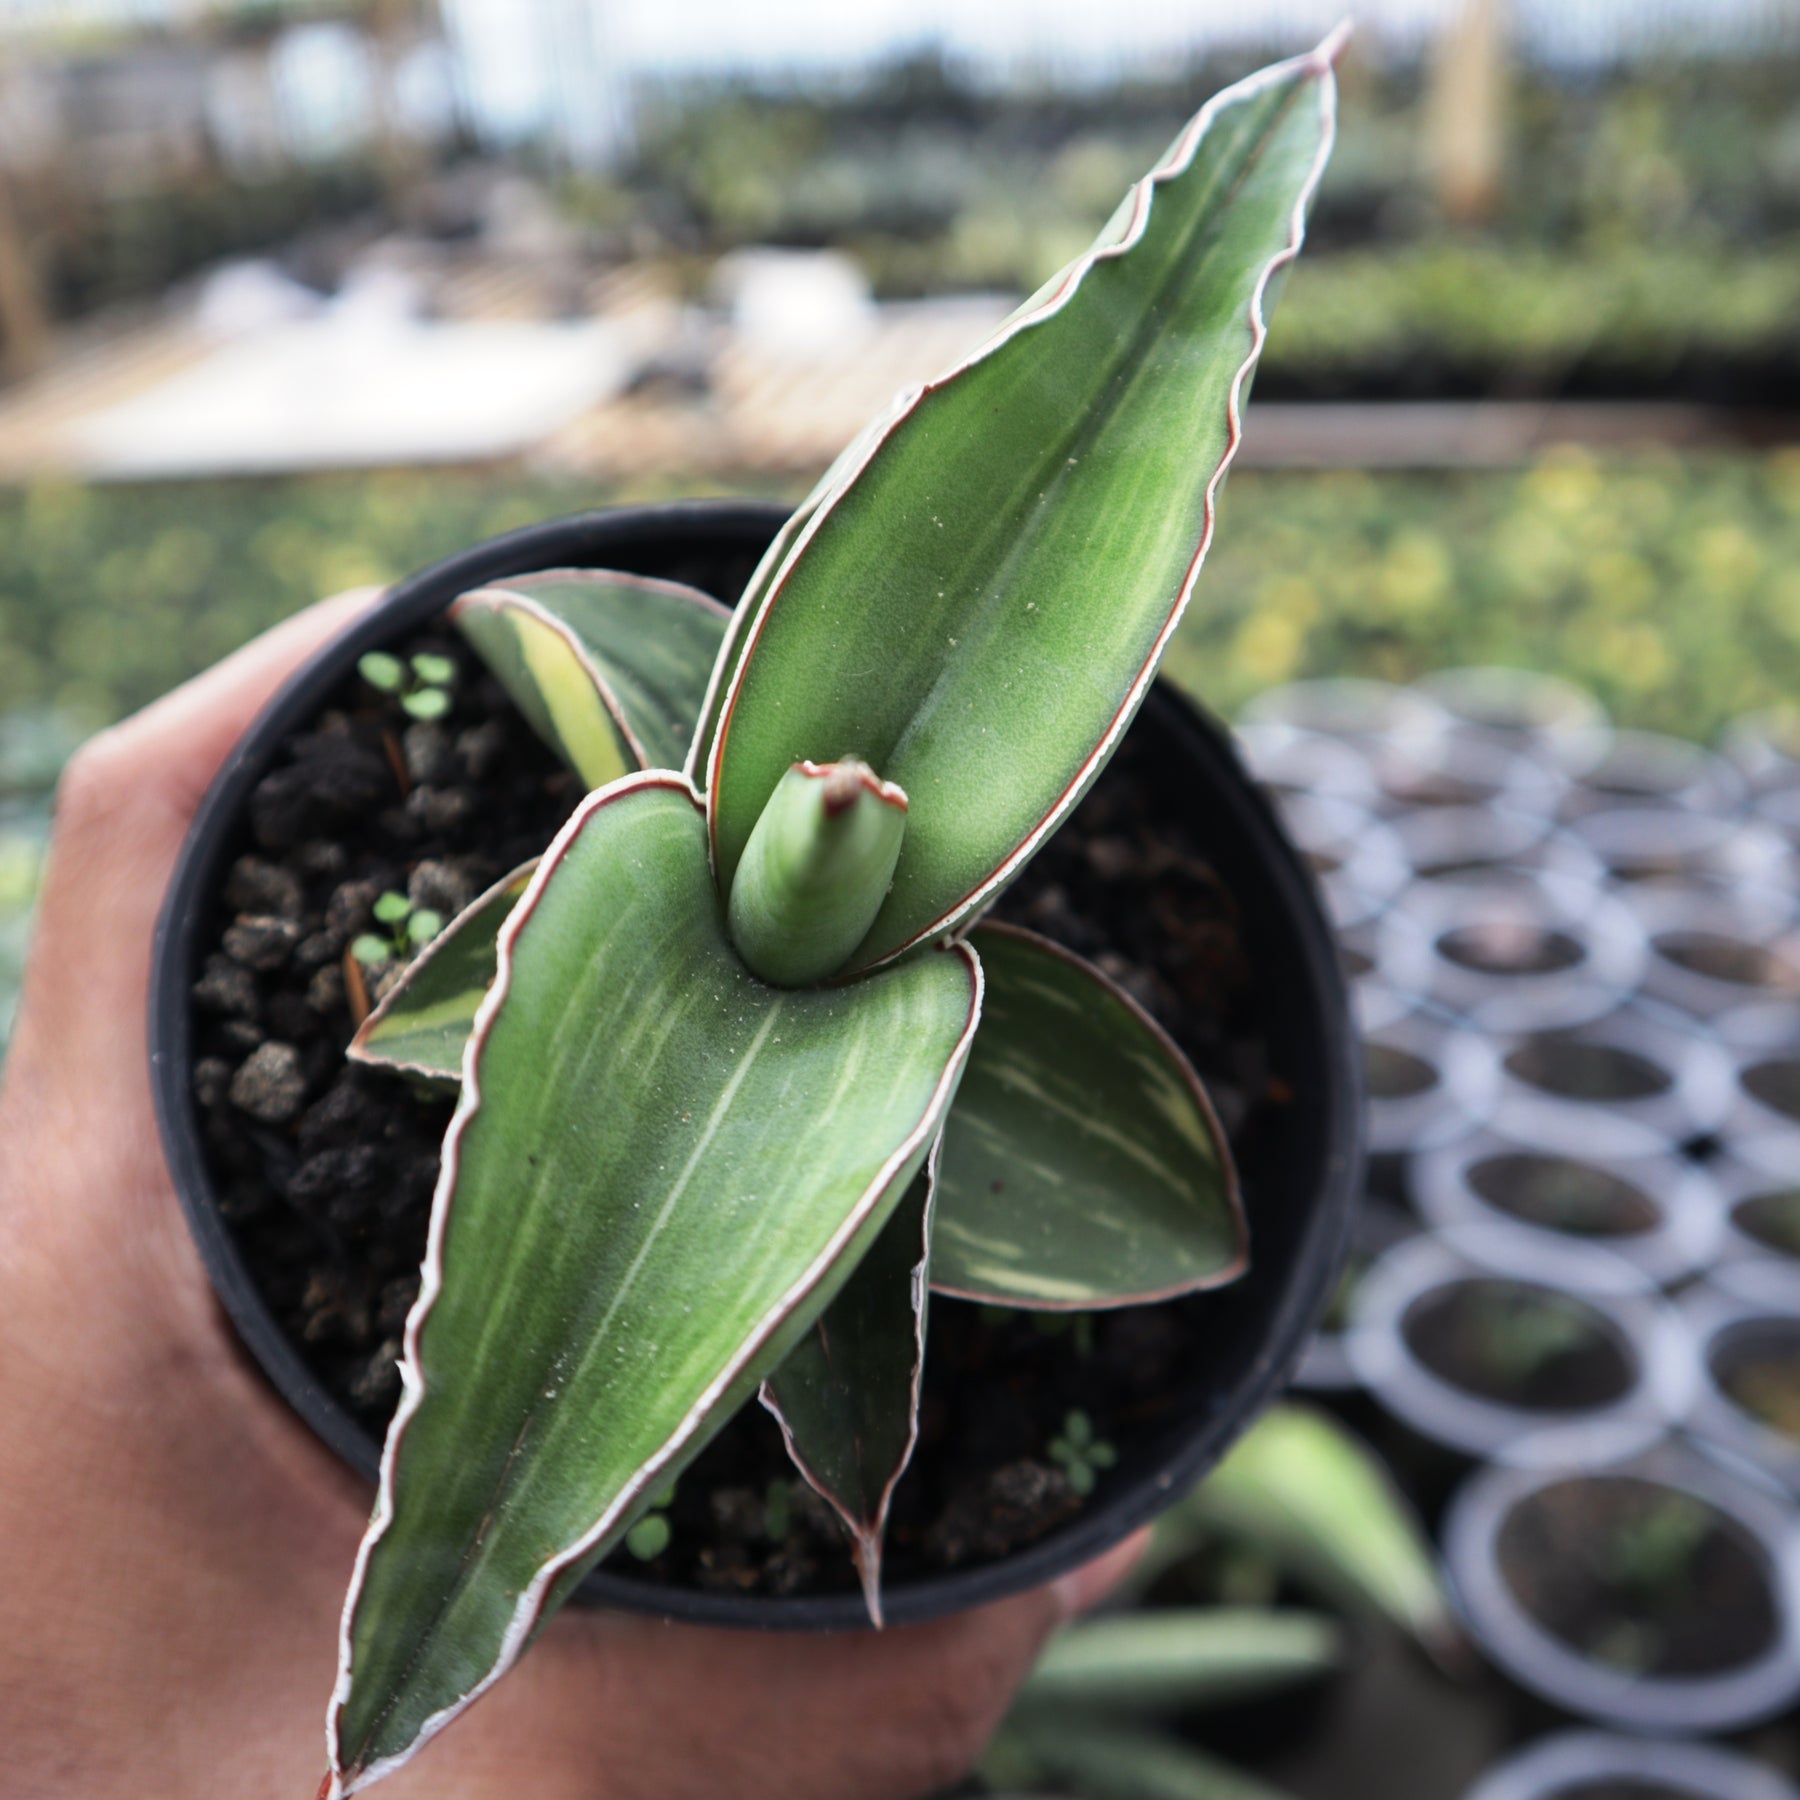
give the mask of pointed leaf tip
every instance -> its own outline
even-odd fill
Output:
[[[872,1625],[882,1627],[881,1577],[884,1535],[893,1492],[915,1449],[924,1361],[933,1185],[938,1151],[934,1144],[930,1158],[836,1298],[762,1388],[763,1405],[776,1417],[796,1471],[831,1507],[850,1534],[852,1556]]]
[[[452,618],[543,740],[594,789],[638,768],[678,768],[684,764],[729,621],[728,611],[708,595],[682,585],[614,571],[560,570],[523,575],[464,595],[452,605]]]
[[[860,755],[910,794],[914,811],[889,894],[848,968],[868,968],[960,925],[1021,867],[1096,777],[1136,710],[1190,595],[1213,529],[1217,492],[1240,441],[1242,396],[1263,344],[1275,276],[1295,256],[1332,134],[1329,68],[1303,57],[1261,72],[1208,102],[1091,248],[957,368],[903,397],[816,499],[734,644],[727,691],[713,696],[709,788],[713,851],[722,882],[729,883],[763,807],[795,756]]]

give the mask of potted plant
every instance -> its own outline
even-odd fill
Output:
[[[1167,1502],[1269,1395],[1328,1290],[1355,1168],[1355,1084],[1340,979],[1305,879],[1220,739],[1150,684],[1204,555],[1274,280],[1295,254],[1331,136],[1336,39],[1209,102],[1084,256],[954,371],[897,401],[788,520],[746,505],[592,516],[513,535],[415,577],[294,683],[246,739],[200,817],[165,915],[154,1046],[169,1154],[222,1293],[279,1383],[341,1450],[368,1466],[354,1379],[334,1394],[270,1317],[234,1231],[274,1210],[276,1237],[385,1243],[383,1215],[431,1198],[422,1273],[338,1291],[315,1267],[288,1311],[323,1340],[355,1324],[399,1333],[360,1373],[401,1387],[346,1611],[324,1795],[351,1794],[397,1767],[490,1687],[609,1551],[656,1566],[699,1488],[718,1530],[790,1545],[794,1515],[842,1523],[861,1601],[833,1587],[762,1612],[675,1584],[602,1578],[588,1592],[691,1617],[839,1625],[969,1606],[1090,1554]],[[1003,1311],[942,1310],[965,1438],[1021,1431],[980,1404],[1008,1342],[1068,1344],[1062,1369],[1162,1361],[1164,1397],[1118,1446],[1058,1394],[1037,1445],[937,1511],[955,1575],[883,1588],[884,1527],[918,1438],[955,1436],[921,1399],[931,1289]],[[1129,992],[1187,994],[1203,1041],[1252,970],[1269,1017],[1219,1058],[1261,1057],[1222,1125],[1189,1059]],[[760,1391],[793,1463],[757,1490],[689,1468]],[[1230,1285],[1203,1318],[1119,1329],[1096,1313]],[[1089,791],[1100,814],[1057,881],[1026,869]],[[341,1078],[338,1047],[292,1041],[305,1022],[344,1009],[372,1076]],[[1148,696],[1139,745],[1095,783]],[[1250,1274],[1235,1160],[1252,1188]],[[1134,962],[1160,936],[1181,967]],[[1184,1376],[1203,1341],[1217,1373]]]
[[[1795,1628],[1800,1572],[1792,1507],[1730,1468],[1667,1441],[1646,1454],[1605,1454],[1603,1436],[1565,1437],[1558,1457],[1536,1470],[1492,1466],[1477,1473],[1456,1496],[1445,1532],[1448,1577],[1472,1633],[1486,1654],[1526,1690],[1561,1710],[1619,1728],[1657,1733],[1711,1733],[1738,1730],[1791,1706],[1800,1688],[1800,1642]]]
[[[1356,1295],[1347,1347],[1352,1368],[1398,1426],[1391,1450],[1423,1511],[1434,1519],[1454,1482],[1478,1459],[1520,1457],[1554,1425],[1611,1431],[1644,1446],[1663,1433],[1689,1404],[1691,1370],[1687,1339],[1672,1311],[1641,1272],[1602,1249],[1572,1242],[1549,1246],[1506,1226],[1468,1226],[1416,1236],[1391,1248],[1369,1271]]]
[[[1434,1227],[1498,1226],[1537,1237],[1547,1250],[1563,1239],[1595,1243],[1636,1266],[1651,1281],[1667,1288],[1708,1265],[1717,1253],[1722,1224],[1717,1194],[1708,1172],[1673,1149],[1662,1133],[1621,1120],[1609,1121],[1602,1141],[1580,1129],[1546,1129],[1543,1119],[1532,1133],[1486,1131],[1414,1158],[1406,1182],[1417,1211]]]

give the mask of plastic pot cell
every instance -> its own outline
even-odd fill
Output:
[[[1602,1465],[1583,1460],[1594,1446],[1566,1440],[1561,1466],[1534,1469],[1491,1467],[1473,1476],[1453,1502],[1444,1538],[1448,1576],[1465,1619],[1483,1652],[1520,1686],[1567,1713],[1630,1730],[1671,1734],[1733,1731],[1781,1712],[1800,1694],[1800,1654],[1794,1633],[1800,1583],[1795,1514],[1785,1500],[1709,1458],[1671,1444]]]
[[[1580,841],[1557,829],[1544,814],[1498,803],[1490,805],[1425,808],[1392,819],[1390,825],[1414,881],[1479,883],[1501,868],[1539,869],[1575,879],[1598,880],[1601,869],[1597,858]]]
[[[1288,834],[1319,881],[1329,914],[1340,931],[1354,928],[1368,920],[1379,917],[1408,879],[1408,866],[1392,832],[1357,802],[1327,795],[1295,792],[1276,795],[1276,806]]]
[[[1439,671],[1422,679],[1416,687],[1445,708],[1461,735],[1501,750],[1536,757],[1568,776],[1583,775],[1605,756],[1611,737],[1604,710],[1588,691],[1561,678],[1521,668],[1498,666],[1476,666]]]
[[[1162,685],[1151,692],[1120,757],[1140,757],[1146,802],[1191,832],[1242,919],[1237,975],[1250,981],[1270,1079],[1301,1100],[1275,1129],[1257,1128],[1253,1106],[1240,1150],[1244,1188],[1255,1218],[1252,1269],[1241,1282],[1201,1299],[1210,1354],[1171,1373],[1165,1408],[1129,1441],[1089,1506],[1028,1546],[970,1566],[895,1579],[886,1598],[890,1623],[944,1615],[1038,1583],[1099,1553],[1196,1481],[1281,1386],[1330,1296],[1359,1179],[1359,1066],[1334,947],[1307,873],[1221,731]],[[682,581],[732,600],[783,520],[782,509],[758,503],[712,502],[616,509],[537,526],[478,546],[408,579],[293,678],[239,743],[200,810],[166,898],[152,978],[152,1075],[170,1169],[213,1284],[241,1337],[287,1403],[350,1467],[371,1478],[380,1452],[370,1424],[323,1375],[319,1346],[301,1342],[245,1252],[244,1185],[210,1136],[221,1102],[196,1093],[196,984],[228,912],[222,892],[251,841],[251,808],[297,740],[355,691],[356,661],[369,650],[401,648],[433,628],[458,594],[523,572],[566,567],[615,568]],[[765,1627],[860,1628],[864,1610],[853,1590],[778,1597],[658,1581],[615,1559],[588,1579],[582,1598],[693,1620]],[[292,1166],[288,1124],[261,1125],[255,1151],[267,1166]],[[946,1302],[934,1315],[933,1345],[947,1345],[955,1315],[980,1323],[979,1310]],[[276,1212],[275,1225],[297,1239],[315,1227]],[[265,1207],[289,1204],[279,1188],[249,1196]]]
[[[1357,1206],[1348,1254],[1326,1311],[1295,1372],[1293,1387],[1305,1391],[1342,1394],[1361,1385],[1347,1349],[1349,1328],[1357,1306],[1357,1297],[1369,1271],[1389,1250],[1419,1233],[1418,1221],[1380,1194],[1366,1193]]]
[[[1615,1429],[1644,1444],[1654,1440],[1688,1405],[1693,1383],[1686,1337],[1667,1305],[1637,1270],[1601,1249],[1567,1242],[1546,1246],[1502,1228],[1466,1228],[1418,1236],[1389,1251],[1369,1270],[1356,1295],[1348,1346],[1353,1368],[1386,1410],[1427,1443],[1465,1460],[1516,1454],[1553,1424]]]
[[[1444,709],[1418,690],[1366,678],[1330,678],[1285,684],[1258,694],[1240,710],[1239,724],[1273,736],[1279,732],[1324,736],[1369,749],[1430,744],[1443,736],[1448,723]]]
[[[1760,794],[1800,785],[1800,711],[1789,705],[1743,715],[1728,724],[1720,736],[1720,751],[1744,776],[1755,793]]]
[[[1502,804],[1522,812],[1550,816],[1556,811],[1568,783],[1563,772],[1530,749],[1452,727],[1434,739],[1396,742],[1381,748],[1375,763],[1385,811],[1396,812]]]
[[[1643,989],[1646,996],[1706,1019],[1760,1000],[1800,1000],[1800,898],[1790,892],[1743,883],[1727,888],[1697,890],[1677,887],[1634,894],[1627,902],[1644,928],[1648,945]]]
[[[1676,886],[1715,889],[1749,883],[1765,888],[1792,892],[1793,851],[1778,831],[1766,823],[1646,804],[1598,811],[1571,820],[1567,829],[1598,856],[1611,882],[1630,887]]]
[[[1385,920],[1379,950],[1382,973],[1389,983],[1477,1020],[1485,1030],[1506,1032],[1582,1024],[1615,1009],[1635,988],[1643,967],[1644,935],[1629,912],[1586,881],[1546,872],[1498,869],[1487,880],[1413,885]]]
[[[1563,805],[1566,816],[1623,806],[1652,805],[1683,808],[1719,818],[1740,814],[1748,801],[1748,785],[1742,773],[1729,761],[1688,740],[1646,731],[1616,730],[1610,734],[1603,756],[1576,781]]]
[[[1707,1176],[1717,1192],[1721,1221],[1721,1255],[1724,1260],[1773,1263],[1800,1278],[1800,1129],[1733,1136],[1728,1153],[1708,1166]]]
[[[1800,1795],[1788,1780],[1763,1763],[1711,1746],[1592,1731],[1565,1731],[1543,1738],[1492,1768],[1463,1796],[1463,1800],[1800,1800]]]
[[[1734,1108],[1732,1060],[1707,1031],[1681,1016],[1645,1002],[1633,1002],[1585,1025],[1523,1034],[1504,1044],[1500,1057],[1502,1076],[1496,1118],[1528,1136],[1545,1131],[1570,1140],[1600,1119],[1621,1119],[1659,1133],[1674,1146],[1717,1132]]]
[[[1401,1156],[1457,1140],[1484,1122],[1492,1108],[1498,1084],[1496,1066],[1487,1043],[1449,1017],[1430,1008],[1415,1007],[1402,1016],[1365,1034],[1362,1046],[1368,1112],[1367,1145],[1373,1155]]]
[[[1241,758],[1259,782],[1277,795],[1314,794],[1372,805],[1377,785],[1369,758],[1360,744],[1319,732],[1296,729],[1279,723],[1256,724],[1240,720],[1232,733]]]
[[[1800,1282],[1787,1272],[1782,1282],[1751,1284],[1765,1289],[1760,1296],[1703,1285],[1683,1298],[1683,1312],[1695,1339],[1698,1379],[1688,1425],[1693,1433],[1746,1457],[1779,1478],[1790,1490],[1800,1491]]]
[[[1800,1002],[1772,1001],[1751,1004],[1720,1015],[1714,1026],[1734,1065],[1736,1085],[1735,1106],[1731,1117],[1732,1135],[1771,1132],[1786,1135],[1800,1132]]]
[[[1648,1281],[1668,1287],[1712,1262],[1723,1230],[1716,1189],[1705,1173],[1653,1131],[1611,1122],[1606,1133],[1610,1154],[1597,1154],[1592,1132],[1576,1129],[1525,1136],[1486,1131],[1415,1159],[1406,1178],[1416,1208],[1431,1225],[1442,1228],[1483,1226],[1528,1234],[1550,1252],[1569,1240],[1597,1245],[1633,1264]]]

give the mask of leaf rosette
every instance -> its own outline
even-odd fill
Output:
[[[1334,39],[1209,101],[1082,256],[957,368],[905,395],[846,451],[774,541],[733,614],[694,590],[611,571],[553,570],[469,593],[452,616],[530,724],[593,790],[542,858],[499,883],[433,938],[358,1030],[351,1056],[458,1088],[376,1501],[344,1611],[326,1795],[350,1795],[402,1764],[502,1676],[592,1565],[618,1545],[724,1422],[760,1389],[802,1474],[841,1518],[877,1623],[883,1523],[914,1444],[930,1291],[1052,1312],[1128,1305],[1228,1282],[1245,1267],[1249,1239],[1227,1146],[1198,1078],[1169,1036],[1099,970],[1031,933],[978,921],[1098,775],[1145,694],[1205,556],[1278,275],[1296,253],[1332,134]]]

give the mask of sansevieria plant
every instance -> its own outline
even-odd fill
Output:
[[[323,1797],[350,1795],[396,1768],[500,1678],[594,1563],[618,1543],[737,1408],[758,1394],[779,1419],[796,1467],[840,1515],[877,1623],[883,1521],[913,1444],[930,1290],[1017,1307],[1089,1309],[1149,1301],[1231,1281],[1246,1267],[1247,1232],[1224,1142],[1197,1077],[1168,1037],[1098,969],[1032,935],[981,917],[1092,784],[1132,718],[1196,582],[1278,276],[1295,255],[1332,139],[1336,37],[1215,97],[1129,195],[1094,245],[946,376],[904,394],[839,459],[771,546],[733,614],[697,592],[624,574],[556,570],[465,595],[453,616],[527,718],[593,789],[544,854],[446,925],[357,1031],[354,1057],[458,1085],[376,1498],[346,1604]]]

